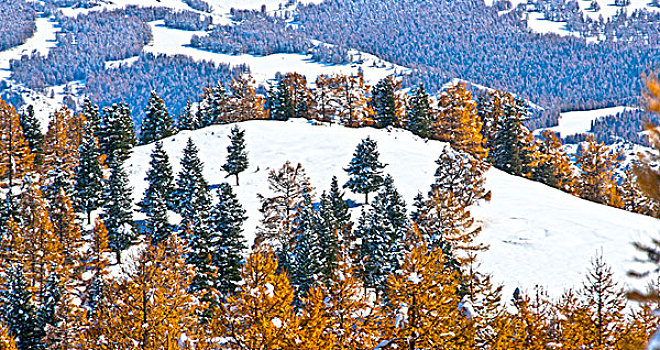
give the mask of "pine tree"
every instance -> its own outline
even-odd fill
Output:
[[[284,80],[280,80],[268,91],[267,107],[270,119],[284,121],[295,117],[295,108],[289,88]]]
[[[209,221],[209,225],[212,232],[212,237],[211,242],[213,246],[212,253],[213,265],[217,267],[218,271],[218,290],[225,295],[234,292],[240,280],[240,270],[244,259],[243,254],[247,247],[244,239],[242,226],[246,219],[246,213],[233,192],[231,186],[226,183],[221,183],[217,191],[218,202],[211,211]]]
[[[192,106],[189,99],[182,113],[179,117],[177,121],[177,126],[179,130],[198,130],[201,126],[201,122],[198,118],[198,115],[192,111]]]
[[[351,215],[349,209],[349,204],[344,198],[344,192],[339,188],[337,177],[333,175],[331,182],[329,193],[321,198],[321,218],[327,218],[328,225],[331,231],[333,231],[339,241],[340,245],[346,249],[351,234],[352,226]]]
[[[92,125],[88,123],[85,128],[84,140],[78,151],[79,158],[78,165],[75,170],[75,182],[73,195],[76,209],[87,214],[87,222],[91,224],[91,212],[97,209],[102,205],[103,185],[103,175],[100,162],[99,161],[100,157],[97,140],[94,134]]]
[[[217,317],[218,326],[212,327],[216,332],[215,337],[219,337],[225,340],[224,347],[235,349],[269,349],[296,348],[296,339],[295,334],[298,329],[298,321],[294,313],[293,302],[294,294],[287,277],[286,273],[278,273],[278,264],[271,251],[255,251],[248,258],[241,275],[243,281],[236,293],[228,296],[218,312]]]
[[[175,210],[181,217],[180,229],[182,232],[187,228],[195,229],[195,223],[194,221],[198,219],[205,223],[211,208],[211,202],[209,186],[203,175],[203,164],[198,156],[198,149],[190,137],[183,151],[183,156],[181,160],[181,170],[177,176],[175,193],[176,201]]]
[[[545,349],[550,340],[548,332],[550,325],[550,304],[544,291],[537,286],[535,289],[535,294],[533,298],[523,294],[517,288],[514,292],[513,299],[513,304],[515,311],[511,318],[510,348],[515,349]]]
[[[164,100],[157,95],[155,91],[151,91],[151,96],[145,109],[145,116],[142,122],[140,136],[140,144],[147,144],[164,138],[173,135],[175,132],[174,124],[166,108]]]
[[[75,181],[74,178],[76,168],[78,165],[78,150],[81,144],[82,136],[77,134],[79,120],[82,116],[76,116],[67,109],[62,108],[51,115],[48,127],[48,131],[44,137],[44,158],[41,173],[45,175],[43,179],[44,185],[44,194],[46,198],[51,199],[59,193],[62,189],[68,194],[73,193]]]
[[[486,165],[470,155],[460,152],[455,152],[448,148],[443,148],[442,152],[436,161],[437,167],[435,174],[435,182],[431,185],[432,189],[430,195],[433,196],[433,191],[450,192],[457,201],[462,205],[467,207],[473,204],[480,199],[487,199],[491,196],[484,188],[484,174],[486,169]]]
[[[525,148],[525,138],[529,132],[524,125],[527,114],[527,107],[526,102],[520,99],[511,98],[503,105],[504,113],[498,117],[496,128],[493,138],[490,142],[491,146],[489,157],[493,165],[511,174],[521,176],[529,172],[530,157]]]
[[[94,133],[97,133],[100,124],[101,118],[98,106],[92,103],[92,101],[87,97],[83,100],[83,104],[81,108],[81,112],[87,123],[91,126]]]
[[[455,294],[455,289],[457,285],[457,276],[453,273],[446,273],[444,266],[443,255],[436,251],[429,251],[425,244],[418,242],[407,256],[400,269],[400,273],[391,274],[387,281],[387,301],[382,311],[385,322],[383,329],[384,342],[391,347],[399,347],[409,349],[444,348],[448,349],[461,348],[460,344],[468,340],[463,338],[470,330],[470,325],[466,318],[459,314],[459,301]]]
[[[98,131],[95,135],[98,137],[100,154],[105,155],[105,164],[112,167],[125,161],[130,155],[132,149],[136,143],[136,139],[130,110],[126,104],[120,103],[104,108],[102,113]]]
[[[4,322],[9,329],[10,335],[15,339],[17,348],[21,350],[43,349],[40,344],[44,335],[43,330],[39,328],[36,312],[32,299],[31,292],[23,274],[22,266],[15,265],[10,267],[7,273],[7,277],[0,294],[2,298],[2,314]]]
[[[34,109],[32,105],[28,105],[26,109],[19,115],[19,122],[26,142],[31,152],[35,157],[34,161],[37,166],[43,161],[43,147],[44,137],[41,130],[41,124],[34,114]]]
[[[401,104],[397,95],[397,90],[400,89],[400,82],[395,80],[394,75],[390,75],[380,80],[373,88],[370,104],[374,112],[374,116],[375,126],[379,128],[384,128],[396,125],[400,120],[402,115]]]
[[[580,146],[576,160],[576,164],[580,170],[580,176],[578,186],[580,197],[599,203],[617,207],[620,207],[622,204],[617,192],[617,186],[612,171],[616,159],[616,155],[609,152],[604,144],[596,142],[593,137],[588,137],[586,143]]]
[[[61,247],[62,263],[62,270],[61,274],[64,280],[73,286],[77,287],[78,282],[82,281],[82,274],[84,270],[82,253],[84,241],[82,240],[81,229],[78,224],[73,208],[73,204],[71,200],[62,189],[48,205],[48,213],[53,226],[53,232],[58,239]]]
[[[350,178],[342,187],[348,188],[355,193],[360,193],[365,195],[365,204],[368,203],[368,194],[377,190],[383,183],[382,170],[387,165],[380,162],[378,159],[380,155],[377,149],[377,145],[375,141],[368,137],[357,146],[352,159],[348,167],[344,169]]]
[[[197,122],[200,127],[206,127],[216,123],[220,123],[222,119],[224,119],[229,109],[229,99],[225,88],[219,81],[215,88],[206,88],[202,96],[202,100],[199,102],[196,119],[196,123],[190,123],[193,127]]]
[[[406,126],[408,130],[423,138],[430,138],[432,135],[432,127],[434,120],[434,113],[435,113],[431,107],[431,100],[422,83],[420,83],[419,87],[414,91],[413,95],[408,100],[406,115],[407,115],[407,122]]]
[[[381,189],[374,199],[370,209],[362,214],[356,235],[361,241],[358,259],[355,263],[359,268],[360,274],[365,282],[365,286],[383,291],[387,277],[401,266],[407,252],[406,236],[409,228],[405,203],[393,184],[392,178],[387,176]]]
[[[161,242],[171,234],[173,229],[168,220],[167,215],[167,210],[174,208],[175,201],[174,194],[173,173],[167,153],[164,151],[162,142],[157,141],[151,155],[150,166],[145,179],[148,183],[148,187],[145,191],[143,198],[138,204],[142,212],[147,216],[146,227],[146,233],[152,242]]]
[[[291,241],[291,235],[293,227],[293,219],[296,213],[296,210],[302,202],[303,198],[302,194],[305,187],[311,191],[310,180],[300,162],[295,167],[288,161],[278,170],[273,169],[269,173],[268,179],[269,189],[272,194],[269,198],[261,194],[257,194],[261,203],[261,207],[260,211],[263,215],[260,226],[257,231],[254,244],[255,248],[271,247],[276,249],[282,245]]]
[[[0,177],[10,189],[14,186],[21,183],[22,177],[33,169],[34,156],[31,154],[29,145],[24,138],[22,130],[19,121],[19,117],[14,108],[0,99]]]
[[[460,151],[466,152],[480,160],[485,160],[488,151],[483,148],[482,122],[477,113],[476,102],[472,99],[472,95],[463,82],[447,88],[441,95],[438,102],[439,113],[438,118],[438,122],[433,126],[434,132],[434,138],[451,143],[452,147]]]
[[[245,144],[245,132],[246,131],[239,129],[237,125],[231,129],[230,144],[227,148],[228,154],[226,163],[221,167],[227,174],[227,176],[235,176],[237,187],[239,184],[239,174],[247,169],[249,163]]]
[[[133,242],[135,238],[132,203],[131,196],[132,190],[129,186],[128,181],[128,177],[122,166],[120,165],[111,169],[111,173],[108,180],[107,187],[104,199],[104,207],[105,211],[102,217],[108,233],[109,245],[115,254],[117,263],[121,263],[121,252],[128,248]]]

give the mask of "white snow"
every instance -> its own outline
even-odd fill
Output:
[[[493,274],[494,281],[505,285],[505,298],[517,287],[529,290],[538,284],[547,288],[551,294],[559,295],[565,287],[580,287],[592,257],[601,249],[619,280],[639,286],[645,283],[628,279],[625,274],[629,269],[639,267],[632,261],[636,253],[631,243],[635,241],[647,241],[658,234],[658,220],[585,201],[541,184],[509,175],[492,168],[487,174],[487,188],[492,190],[492,200],[472,209],[472,213],[483,226],[481,240],[490,245],[490,250],[481,254],[481,265],[485,271]],[[280,168],[285,161],[301,162],[318,194],[329,187],[331,176],[336,175],[341,185],[347,180],[344,168],[351,160],[354,149],[360,140],[369,136],[378,142],[382,162],[389,164],[384,171],[393,176],[395,185],[410,205],[418,191],[428,192],[436,166],[434,162],[445,144],[434,141],[426,142],[408,132],[399,130],[389,131],[369,128],[350,129],[339,126],[315,126],[300,120],[286,122],[266,121],[252,121],[238,124],[245,130],[250,162],[250,168],[240,175],[241,185],[234,188],[249,217],[244,227],[246,239],[251,243],[260,218],[257,193],[267,193],[267,175],[269,170]],[[200,158],[205,164],[204,174],[211,185],[227,181],[232,183],[219,168],[225,161],[229,132],[232,125],[219,125],[196,131],[186,131],[165,140],[164,145],[176,173],[180,170],[179,161],[187,139],[191,137],[200,149]],[[146,186],[144,181],[152,145],[137,147],[127,164],[136,202],[140,199]],[[361,203],[364,196],[347,193],[347,198]],[[353,210],[354,220],[360,214],[358,208]]]
[[[280,328],[281,328],[283,324],[281,319],[277,317],[275,317],[271,320],[274,327],[279,329]]]
[[[276,54],[265,56],[257,56],[245,54],[237,55],[220,54],[198,49],[188,46],[193,35],[205,35],[205,32],[186,31],[165,27],[163,21],[150,22],[153,34],[153,42],[145,47],[144,52],[160,53],[169,55],[180,54],[186,55],[197,60],[207,60],[216,63],[224,63],[233,66],[244,64],[248,65],[257,84],[264,84],[269,80],[274,78],[276,73],[296,72],[306,76],[311,83],[320,74],[357,74],[359,67],[362,67],[366,81],[373,84],[387,75],[398,73],[406,73],[409,69],[383,61],[372,55],[364,53],[360,54],[365,63],[360,64],[340,65],[331,65],[313,62],[310,55],[298,54]]]
[[[558,126],[549,128],[549,130],[560,133],[562,137],[581,133],[585,133],[589,131],[591,127],[591,122],[603,117],[617,114],[627,110],[632,110],[636,108],[619,106],[619,107],[606,108],[593,110],[567,112],[561,113]]]

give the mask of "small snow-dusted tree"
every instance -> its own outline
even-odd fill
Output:
[[[179,130],[195,130],[201,128],[201,122],[198,118],[198,114],[192,112],[192,106],[189,99],[181,115],[179,117],[177,121],[177,126]]]
[[[294,106],[289,88],[283,80],[279,80],[276,85],[272,86],[269,91],[266,108],[269,110],[269,118],[275,120],[285,121],[291,118],[295,117],[295,106]]]
[[[431,185],[432,191],[428,194],[433,196],[433,191],[446,192],[451,192],[455,199],[463,206],[470,206],[480,199],[489,197],[489,193],[484,190],[484,176],[486,165],[468,154],[454,151],[448,148],[444,148],[436,161],[437,167],[435,174],[435,182]]]
[[[135,238],[132,203],[131,196],[132,190],[129,186],[129,180],[127,175],[122,166],[117,166],[111,169],[104,200],[104,207],[105,211],[102,217],[108,233],[109,245],[115,254],[117,263],[121,263],[121,252],[128,248],[133,242]]]
[[[249,163],[245,144],[245,130],[241,130],[238,126],[234,126],[231,130],[230,140],[230,144],[227,148],[228,153],[226,163],[221,167],[227,174],[227,176],[235,176],[237,187],[239,184],[239,174],[247,169]]]
[[[406,114],[407,121],[406,124],[406,128],[415,134],[425,138],[430,138],[432,135],[432,127],[434,120],[434,112],[431,106],[431,100],[422,83],[420,84],[417,89],[415,89],[412,96],[408,100]]]
[[[104,108],[101,117],[99,128],[96,134],[99,142],[99,150],[102,155],[105,155],[105,164],[112,167],[116,164],[122,163],[129,157],[133,147],[136,143],[135,133],[130,110],[126,104],[120,103]]]
[[[92,125],[88,123],[85,127],[85,132],[83,136],[83,142],[79,148],[78,152],[79,158],[78,165],[75,170],[75,180],[73,196],[75,206],[78,211],[84,212],[87,216],[87,222],[91,224],[91,212],[97,209],[102,205],[103,189],[103,173],[101,168],[99,151],[97,139],[94,133]]]
[[[196,116],[197,123],[199,123],[199,127],[206,127],[215,123],[219,123],[226,113],[228,109],[228,98],[226,90],[222,83],[218,82],[215,88],[206,88],[202,96],[202,99],[199,103]],[[191,123],[191,127],[195,125],[195,123]]]
[[[147,215],[147,220],[146,225],[147,235],[155,242],[160,242],[172,233],[172,228],[168,221],[167,214],[167,209],[174,208],[175,199],[174,194],[173,174],[167,153],[164,151],[162,143],[157,141],[151,155],[150,168],[145,179],[148,183],[148,187],[145,191],[143,198],[138,204],[142,212]]]
[[[157,95],[155,91],[151,91],[151,96],[145,109],[145,116],[142,122],[140,134],[140,144],[147,144],[164,138],[174,134],[175,130],[172,120],[168,112],[163,99]]]
[[[377,143],[368,136],[357,146],[352,159],[348,167],[344,169],[350,177],[343,187],[348,188],[355,193],[360,193],[365,195],[365,204],[368,203],[368,194],[375,191],[383,184],[382,170],[387,166],[378,160],[380,154],[377,149]]]
[[[397,94],[397,90],[401,88],[400,83],[392,74],[378,81],[379,82],[372,88],[372,97],[370,103],[369,103],[374,113],[373,119],[375,127],[383,128],[396,125],[401,121],[403,114],[403,106]]]
[[[25,110],[22,111],[19,116],[19,120],[25,141],[30,149],[31,153],[35,155],[35,159],[34,160],[35,164],[40,164],[43,160],[43,139],[44,137],[41,130],[41,124],[34,114],[34,109],[32,105],[28,105]]]
[[[195,224],[192,222],[201,215],[204,222],[207,218],[211,205],[209,186],[203,175],[203,164],[198,156],[198,149],[190,137],[183,151],[183,157],[181,160],[181,170],[177,176],[175,193],[176,201],[175,210],[182,218],[180,229],[182,232],[187,227],[192,228]]]

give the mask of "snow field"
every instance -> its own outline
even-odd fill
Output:
[[[602,251],[606,260],[613,268],[616,279],[629,285],[644,286],[646,281],[632,280],[624,276],[628,270],[639,267],[632,259],[638,255],[630,243],[637,241],[647,242],[658,234],[658,220],[589,202],[569,195],[547,186],[491,169],[487,174],[487,189],[492,190],[492,200],[471,209],[483,229],[479,240],[490,245],[490,249],[480,254],[482,271],[492,273],[495,282],[505,284],[504,295],[506,300],[517,286],[529,291],[536,285],[544,286],[552,296],[558,296],[565,288],[580,287],[593,256]],[[335,125],[311,125],[303,120],[285,122],[267,121],[251,121],[238,124],[245,130],[250,166],[240,177],[241,185],[234,188],[249,217],[244,227],[246,240],[251,244],[260,218],[258,192],[268,197],[267,178],[269,170],[280,168],[285,161],[300,162],[306,170],[318,195],[329,188],[331,177],[336,174],[341,185],[348,179],[343,169],[347,165],[358,142],[368,136],[377,141],[381,161],[388,164],[384,172],[393,175],[395,185],[410,207],[418,191],[426,194],[432,182],[436,166],[435,161],[445,144],[434,141],[426,142],[408,132],[399,130],[350,129]],[[204,175],[212,186],[226,181],[233,185],[233,178],[226,179],[220,168],[225,161],[231,124],[213,126],[195,131],[185,131],[164,141],[164,148],[168,152],[175,174],[180,170],[179,163],[187,138],[191,137],[200,150],[200,158],[205,164]],[[134,190],[134,202],[140,199],[147,184],[144,180],[153,144],[136,148],[126,167]],[[363,202],[363,196],[347,192],[347,198],[359,203]],[[359,216],[360,207],[352,210],[354,220]]]

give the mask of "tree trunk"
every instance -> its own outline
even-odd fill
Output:
[[[239,186],[239,178],[238,174],[235,174],[236,184],[236,186]]]

